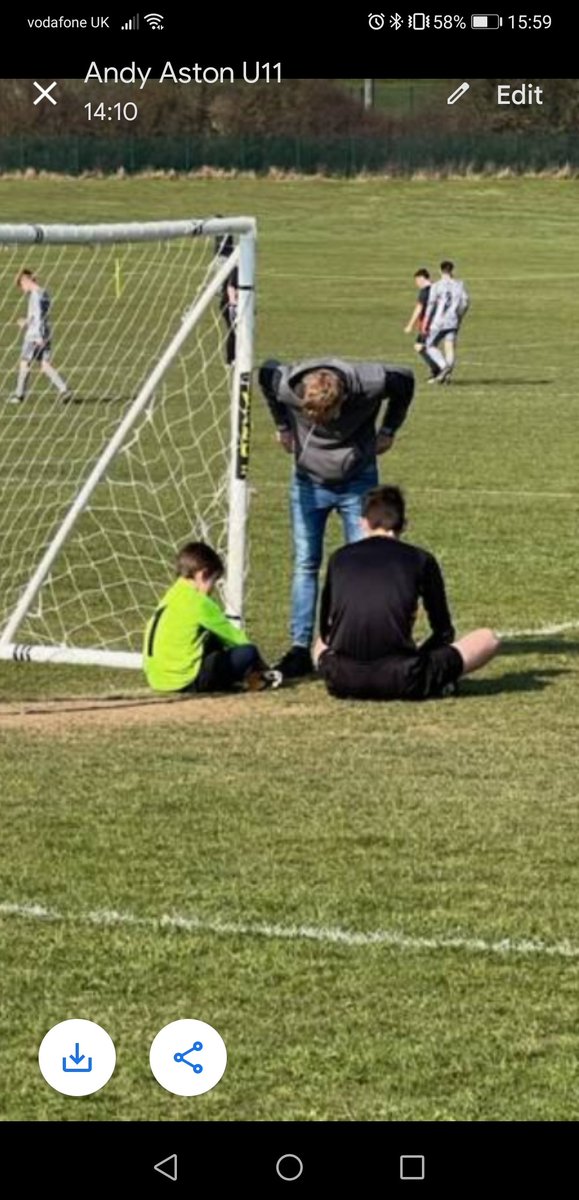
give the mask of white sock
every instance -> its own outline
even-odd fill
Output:
[[[29,372],[28,366],[22,364],[19,368],[16,391],[16,395],[22,398],[24,398],[26,391]]]
[[[441,371],[445,369],[447,365],[447,361],[441,351],[436,346],[427,346],[427,353],[430,359],[438,366]]]
[[[68,387],[60,375],[50,363],[45,363],[43,366],[43,370],[50,380],[57,388],[59,392],[64,393],[68,391]]]

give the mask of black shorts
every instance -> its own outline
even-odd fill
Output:
[[[331,695],[341,698],[387,700],[423,700],[441,697],[448,686],[456,682],[463,672],[463,660],[459,651],[452,645],[446,645],[421,652],[405,655],[393,654],[371,662],[361,662],[329,650],[323,653],[318,662],[318,669]]]

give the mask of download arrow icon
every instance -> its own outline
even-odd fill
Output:
[[[68,1072],[88,1072],[92,1071],[92,1059],[90,1056],[87,1061],[88,1065],[84,1067],[80,1067],[80,1063],[85,1059],[85,1055],[80,1053],[80,1047],[79,1043],[75,1043],[75,1054],[69,1055],[70,1060],[76,1065],[73,1067],[68,1067],[66,1057],[63,1057],[62,1064],[63,1071]]]

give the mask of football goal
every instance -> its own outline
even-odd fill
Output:
[[[242,619],[245,579],[256,227],[251,217],[98,225],[0,225],[0,659],[140,668],[143,626],[172,577],[173,553],[188,540],[204,540],[214,546],[226,559],[223,605],[232,619]]]

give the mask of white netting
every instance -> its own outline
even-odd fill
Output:
[[[0,245],[0,633],[82,485],[155,365],[223,260],[216,258],[213,236],[118,244]],[[217,293],[177,354],[61,550],[16,636],[20,642],[140,651],[144,622],[171,579],[173,551],[189,539],[204,539],[225,554],[228,522],[228,481],[231,429],[231,371],[226,362],[227,330]],[[23,335],[16,322],[26,316],[26,297],[14,286],[15,275],[27,266],[51,296],[52,363],[69,386],[73,399],[66,404],[48,378],[34,364],[23,403],[11,405],[7,399],[15,393]]]

